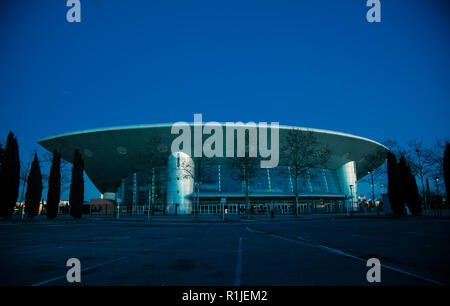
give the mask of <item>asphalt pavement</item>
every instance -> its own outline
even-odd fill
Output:
[[[81,264],[81,285],[181,285],[186,286],[203,285],[245,286],[326,285],[361,285],[365,286],[402,285],[437,286],[450,284],[450,236],[450,220],[426,218],[325,218],[321,219],[248,222],[178,222],[93,219],[77,222],[0,222],[0,241],[2,248],[0,255],[0,285],[75,285],[67,282],[66,274],[69,269],[66,265],[68,258],[78,258]],[[366,276],[368,270],[367,263],[368,258],[378,258],[381,263],[381,283],[368,283]]]

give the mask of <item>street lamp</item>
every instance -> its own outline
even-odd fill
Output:
[[[374,206],[375,204],[375,199],[374,184],[374,179],[373,170],[372,172],[368,171],[368,174],[372,175],[371,176],[371,180],[372,196],[372,202]]]
[[[437,195],[439,198],[439,189],[438,184],[439,178],[437,177],[433,178],[435,179],[436,189]]]
[[[421,159],[420,151],[417,147],[415,150],[416,154],[417,152],[419,167],[419,172],[421,180],[422,189],[423,195],[425,202],[424,204],[426,212],[428,209],[429,211],[429,206],[428,202],[429,200],[426,193],[425,192],[425,188],[423,178],[424,178],[422,166]]]
[[[436,201],[438,205],[438,211],[440,217],[441,215],[441,202],[442,204],[440,197],[439,189],[438,184],[439,179],[436,175],[435,179],[434,177],[436,186],[437,197]]]
[[[351,209],[350,212],[351,210],[351,215],[353,215],[353,203],[354,205],[353,200],[353,187],[354,187],[353,185],[349,185],[351,193],[350,196]]]

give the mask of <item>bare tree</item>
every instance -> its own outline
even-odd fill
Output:
[[[207,160],[201,157],[194,157],[191,162],[184,161],[180,164],[180,168],[183,174],[182,173],[181,179],[191,179],[193,180],[196,192],[196,203],[194,213],[198,216],[200,208],[200,202],[199,198],[201,185],[206,182],[211,178],[211,174],[208,170],[208,166],[212,164]]]
[[[425,206],[427,209],[429,208],[426,190],[425,189],[425,180],[428,175],[433,171],[433,166],[428,159],[424,158],[430,155],[430,151],[421,141],[417,141],[413,140],[408,143],[409,150],[405,157],[409,163],[413,174],[419,177],[421,183],[422,191],[422,195],[425,201]]]
[[[30,169],[32,162],[34,158],[34,153],[30,153],[29,158],[21,158],[20,177],[21,190],[21,194],[19,200],[21,204],[24,200],[25,193],[27,186],[27,182]],[[42,165],[41,169],[45,169],[44,165],[51,163],[52,157],[52,153],[45,151],[39,159],[39,164]],[[49,173],[43,171],[41,174],[43,186],[45,186],[48,182]],[[69,167],[66,167],[68,172],[66,175],[65,180],[66,186],[65,184],[66,191],[69,187],[70,183],[70,171]],[[22,208],[22,216],[24,213],[23,206]],[[65,162],[66,165],[71,165],[67,162]]]
[[[411,158],[409,150],[401,145],[400,145],[398,141],[391,139],[388,138],[382,142],[383,145],[388,148],[390,152],[394,154],[397,160],[399,160],[403,156],[408,160],[412,159]]]
[[[424,202],[425,209],[429,209],[429,201],[425,181],[428,177],[435,181],[437,193],[438,191],[438,180],[442,177],[443,169],[443,153],[446,139],[439,139],[432,148],[425,146],[423,142],[414,140],[409,142],[407,148],[404,148],[398,144],[398,142],[388,139],[384,143],[398,159],[402,156],[405,158],[409,165],[414,176],[419,180],[421,188],[421,192]]]
[[[250,179],[255,176],[257,172],[260,168],[260,159],[256,157],[250,157],[249,154],[252,150],[249,149],[248,143],[245,147],[245,152],[237,155],[243,157],[237,157],[232,159],[230,163],[230,167],[233,175],[235,179],[240,181],[244,183],[245,188],[246,210],[246,217],[249,218],[250,208],[250,200],[249,196],[250,184]]]
[[[22,158],[21,160],[20,173],[19,180],[20,178],[20,184],[22,185],[21,189],[20,204],[22,207],[21,212],[21,216],[22,220],[23,220],[25,212],[25,207],[23,204],[27,181],[28,176],[32,161],[33,154],[30,154],[30,158],[26,161],[25,162]]]
[[[319,167],[323,166],[329,159],[330,151],[327,146],[319,142],[313,132],[300,129],[297,128],[289,130],[285,140],[285,145],[282,147],[284,159],[283,163],[291,167],[289,172],[295,183],[295,214],[298,215],[299,196],[298,191],[299,178],[305,174],[310,168]]]
[[[424,156],[425,164],[429,165],[430,169],[428,176],[435,181],[436,192],[439,197],[439,184],[443,184],[444,166],[444,154],[445,146],[448,141],[447,139],[438,139],[433,147],[427,150]]]
[[[386,152],[379,150],[373,153],[368,155],[364,158],[367,168],[369,169],[368,174],[362,181],[367,181],[371,185],[372,193],[372,200],[375,204],[375,185],[377,184],[384,183],[386,179],[386,171],[384,167],[379,167],[380,160],[386,160]]]
[[[63,159],[61,159],[61,192],[63,192],[69,190],[71,177],[71,163],[70,163]],[[49,172],[53,157],[53,153],[46,151],[45,151],[40,158],[39,162],[42,166],[42,175],[43,183],[45,186],[48,182]]]
[[[128,159],[132,160],[132,165],[134,166],[133,173],[146,169],[152,169],[152,174],[150,180],[151,186],[149,186],[149,192],[148,219],[153,212],[152,205],[153,207],[154,192],[155,178],[157,174],[160,169],[161,161],[164,161],[163,156],[165,156],[167,149],[160,139],[162,138],[158,136],[154,136],[148,138],[145,143],[144,150],[131,154],[126,155]]]
[[[401,146],[398,141],[389,138],[385,140],[381,143],[396,157],[396,160],[400,160],[402,156],[404,156],[408,162],[411,159],[408,150]],[[387,163],[380,167],[374,171],[372,169],[371,173],[373,173],[375,182],[378,180],[381,187],[383,186],[387,186]],[[371,179],[370,177],[367,179]]]

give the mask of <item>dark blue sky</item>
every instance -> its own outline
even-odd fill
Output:
[[[65,132],[110,126],[181,121],[193,121],[193,113],[202,113],[204,121],[278,121],[282,124],[328,129],[350,133],[380,141],[390,138],[405,142],[415,138],[432,144],[437,138],[449,137],[450,89],[450,19],[448,2],[433,0],[381,0],[382,23],[372,24],[366,22],[366,0],[314,1],[209,0],[205,1],[142,1],[82,0],[82,23],[66,22],[66,1],[39,1],[1,0],[0,5],[0,134],[2,143],[10,129],[18,136],[23,155],[35,150],[42,152],[36,140]],[[90,182],[86,189],[86,198],[97,197],[98,193]]]

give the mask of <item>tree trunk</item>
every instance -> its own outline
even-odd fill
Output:
[[[250,213],[250,209],[249,192],[249,179],[246,179],[245,184],[246,184],[245,188],[246,194],[246,204],[247,202],[246,217],[248,218]]]
[[[374,185],[374,179],[373,170],[371,174],[372,190],[372,199],[373,205],[375,208],[375,200]]]
[[[295,193],[296,197],[295,206],[295,215],[298,216],[298,197],[299,199],[298,190],[298,175],[296,175],[295,180]]]
[[[196,207],[197,205],[196,210],[196,215],[199,216],[199,210],[200,206],[199,199],[199,184],[197,184],[197,200]]]
[[[152,207],[152,186],[150,185],[148,189],[148,207],[147,216],[147,220],[150,220],[150,216]],[[153,180],[152,183],[153,185]]]

